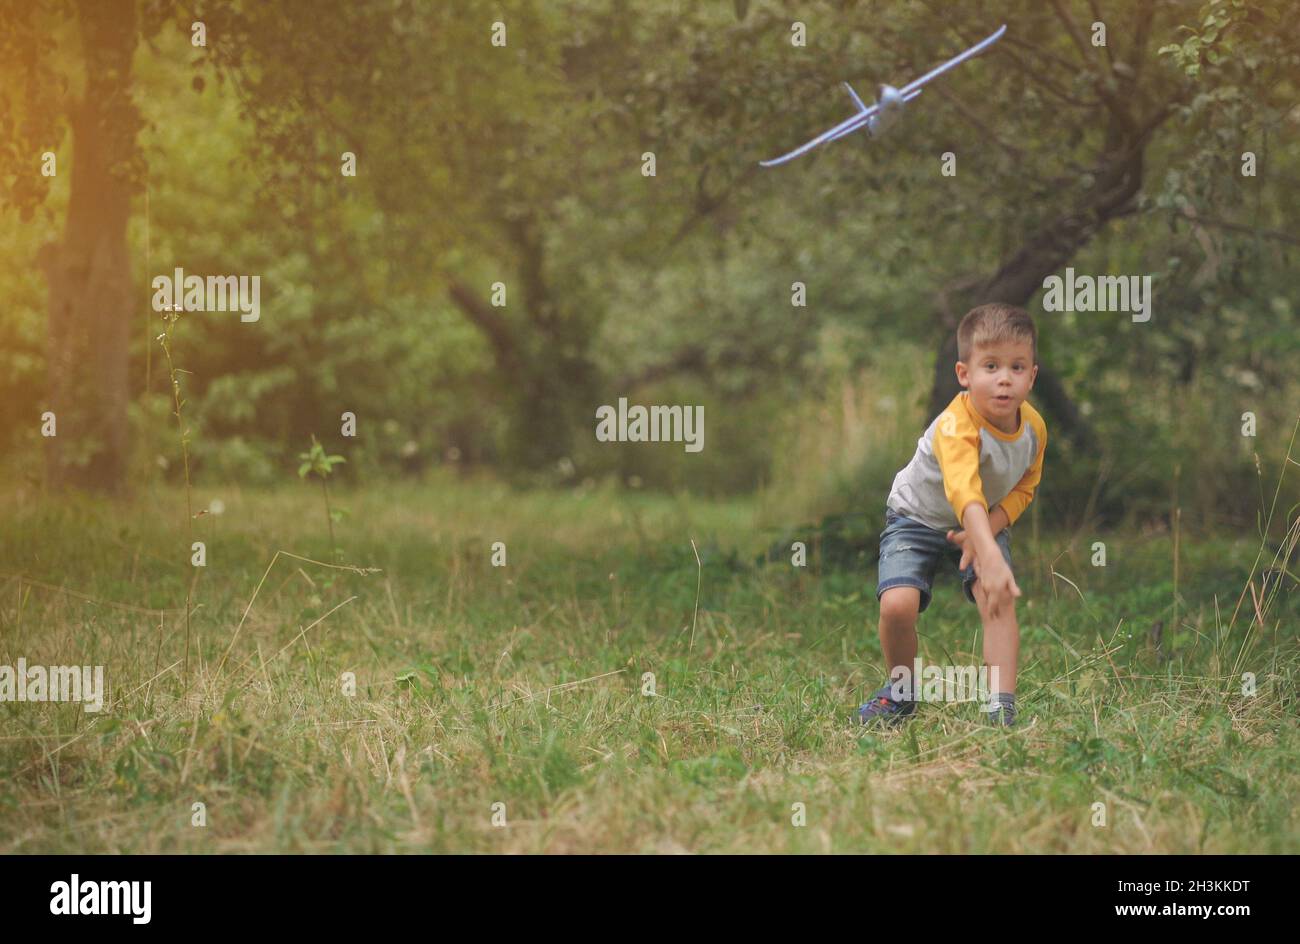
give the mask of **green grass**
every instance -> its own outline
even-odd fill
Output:
[[[0,850],[7,852],[1178,852],[1297,852],[1296,593],[1284,586],[1257,622],[1250,596],[1233,618],[1260,542],[1182,531],[1176,628],[1172,542],[1167,535],[1056,535],[1017,530],[1014,546],[1021,599],[1020,729],[983,727],[974,704],[928,705],[901,731],[863,733],[849,724],[859,700],[884,677],[875,631],[874,564],[856,573],[749,564],[774,536],[757,525],[756,505],[603,491],[517,494],[495,484],[446,481],[336,495],[351,514],[335,528],[346,562],[380,571],[363,575],[281,555],[330,560],[319,492],[305,485],[264,493],[196,488],[196,508],[220,495],[226,510],[194,522],[209,559],[195,586],[189,670],[180,611],[191,576],[182,491],[166,491],[119,505],[13,494],[0,498],[0,664],[104,664],[109,696],[99,716],[72,704],[0,702]],[[949,578],[920,622],[924,659],[979,664],[979,617]],[[1092,540],[1106,540],[1108,567],[1090,566]],[[490,566],[492,542],[507,543],[507,567]],[[1259,679],[1255,697],[1239,694],[1244,671]],[[207,827],[191,826],[193,803],[206,803]],[[341,673],[356,673],[356,697],[342,694]],[[1107,827],[1091,825],[1095,802],[1106,803]],[[642,673],[654,673],[657,696],[642,695]],[[794,803],[805,804],[806,826],[791,825]],[[503,803],[507,827],[493,826],[493,803]],[[1164,621],[1158,651],[1151,626]]]

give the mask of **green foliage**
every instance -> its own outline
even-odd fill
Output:
[[[345,457],[338,455],[328,455],[313,433],[311,450],[299,454],[299,458],[302,462],[298,469],[298,476],[305,479],[308,475],[317,476],[323,481],[329,478],[332,474],[334,466],[346,462]]]
[[[1157,55],[1168,56],[1190,77],[1199,77],[1203,65],[1219,66],[1239,51],[1235,33],[1248,24],[1253,16],[1269,16],[1269,11],[1261,5],[1249,4],[1244,0],[1211,0],[1201,8],[1202,19],[1197,26],[1182,26],[1179,30],[1187,35],[1181,43],[1168,44],[1157,49]],[[1259,57],[1252,51],[1244,63],[1254,69],[1259,63]],[[1274,26],[1281,25],[1274,19]]]
[[[328,455],[313,433],[311,450],[299,454],[300,464],[298,474],[302,480],[312,476],[320,481],[330,540],[332,560],[342,560],[341,552],[335,541],[334,524],[345,516],[345,509],[333,509],[330,504],[328,482],[332,475],[335,466],[346,462],[345,458],[339,455]],[[333,584],[334,576],[327,579],[327,587]]]

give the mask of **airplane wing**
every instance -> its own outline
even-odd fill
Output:
[[[852,132],[866,125],[869,120],[879,109],[879,105],[872,105],[858,112],[854,115],[803,145],[788,153],[777,158],[759,162],[761,166],[768,167],[780,165],[804,154],[822,144]]]
[[[844,83],[853,99],[861,107],[859,112],[800,147],[778,158],[759,162],[763,167],[777,166],[804,154],[821,144],[836,140],[869,124],[879,111],[879,104],[866,106],[848,84]],[[911,101],[922,93],[918,88],[904,96],[904,101]]]
[[[847,118],[838,125],[790,152],[768,161],[758,161],[765,168],[774,168],[778,164],[782,164],[808,152],[820,144],[827,144],[870,124],[872,120],[880,110],[880,104],[864,105],[856,92],[845,81],[844,86],[862,110],[851,118]],[[910,101],[920,95],[920,88],[904,96],[904,101]]]
[[[961,63],[979,54],[1002,37],[1007,28],[1005,24],[988,37],[957,56],[904,87],[901,92],[905,98],[909,92],[916,91],[933,79]]]

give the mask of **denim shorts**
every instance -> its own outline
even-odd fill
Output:
[[[885,590],[900,586],[916,587],[920,592],[920,611],[924,611],[930,603],[934,577],[939,564],[946,559],[954,568],[960,561],[961,549],[947,540],[946,531],[938,531],[891,509],[886,510],[886,525],[880,536],[879,577],[876,595],[878,600]],[[972,565],[958,571],[966,598],[974,604],[973,585],[976,579]],[[1007,563],[1011,567],[1010,531],[1007,527],[996,536],[996,541]]]

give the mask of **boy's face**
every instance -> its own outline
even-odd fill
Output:
[[[1018,410],[1033,385],[1038,369],[1034,363],[1031,342],[1013,339],[995,344],[974,345],[967,362],[957,361],[956,366],[957,377],[962,386],[968,389],[974,407],[990,422],[1007,432],[1014,432],[1018,423]]]

